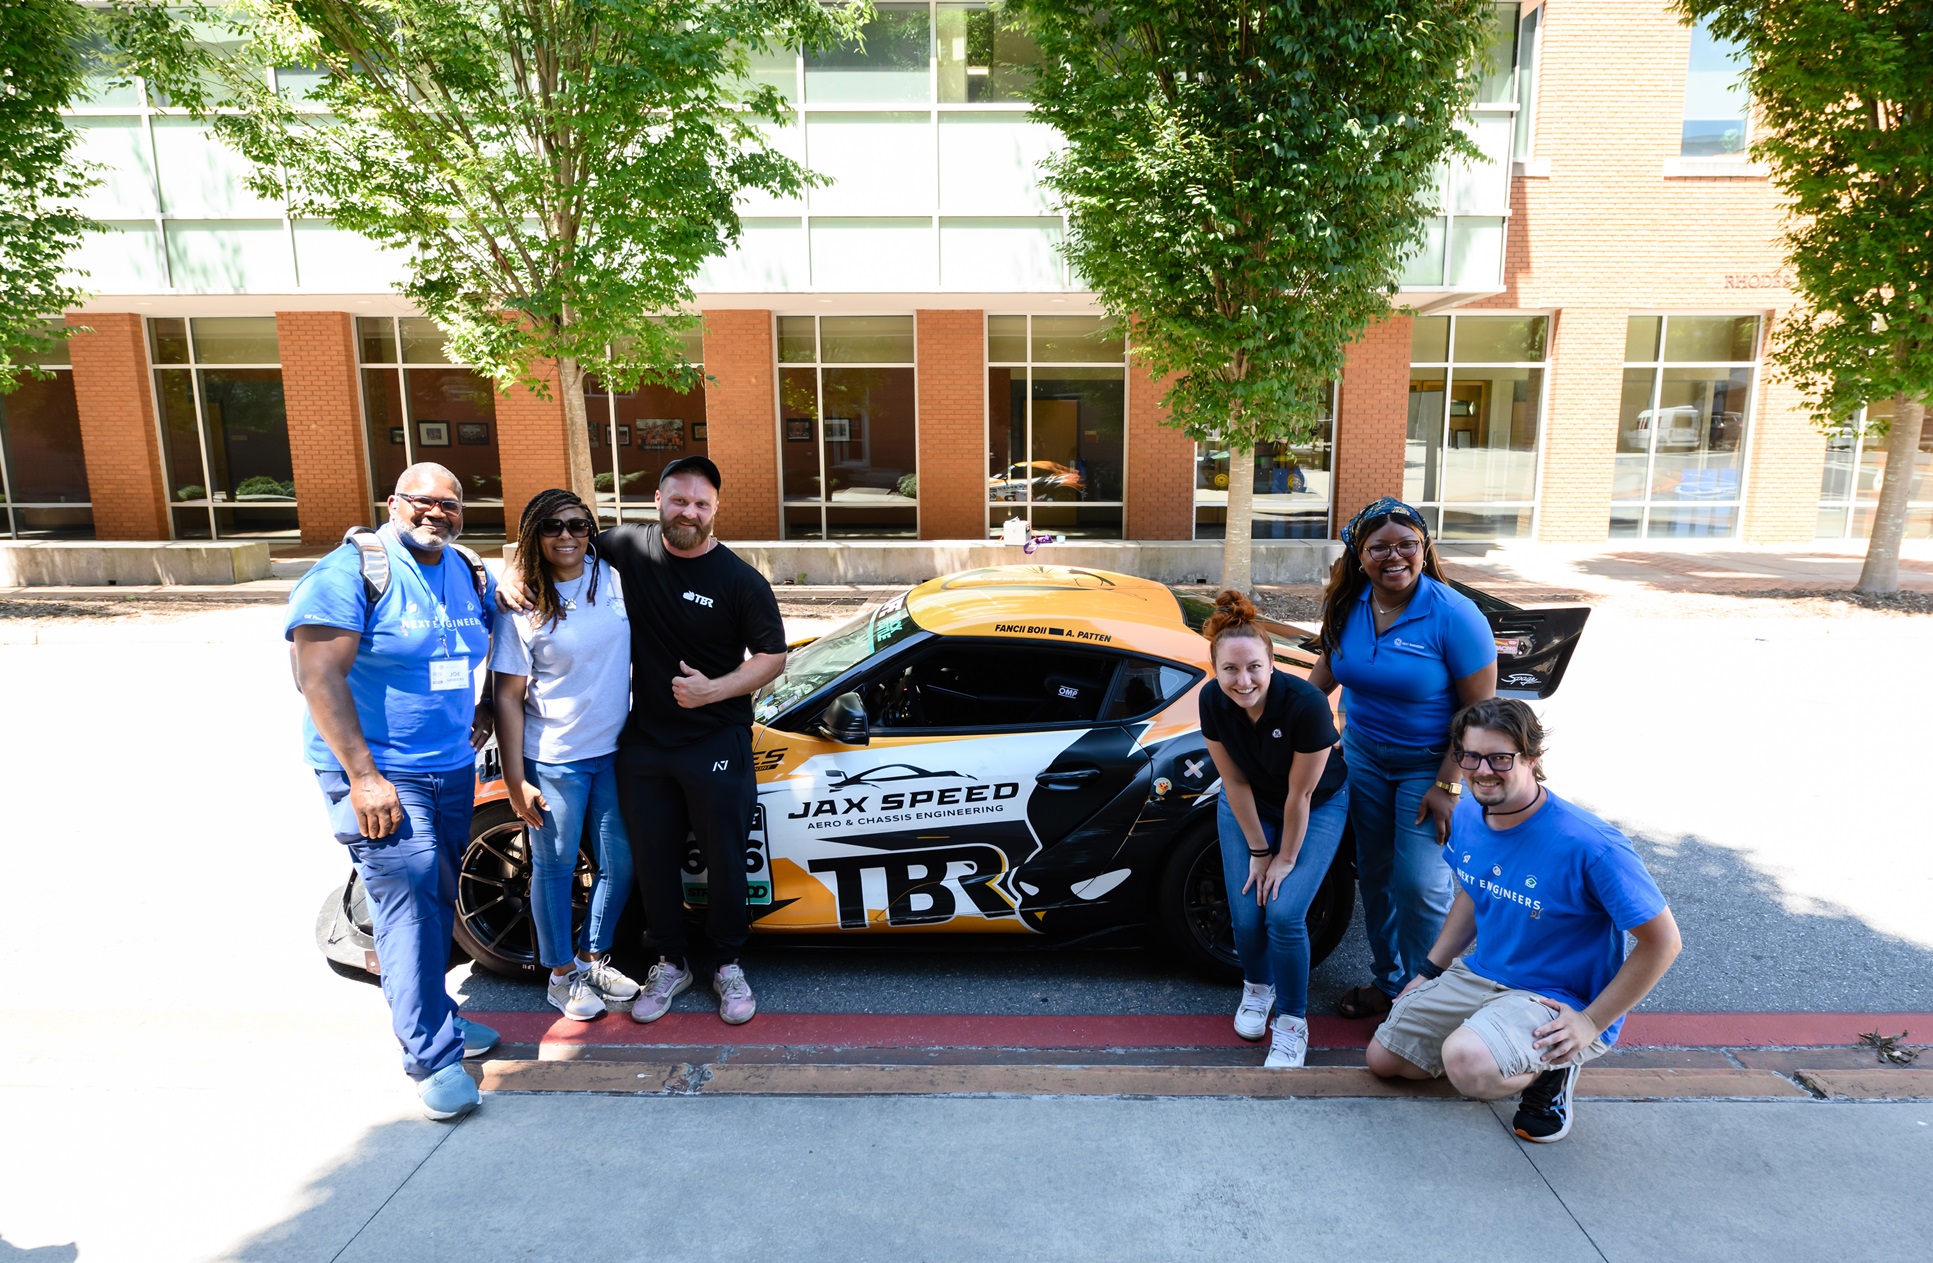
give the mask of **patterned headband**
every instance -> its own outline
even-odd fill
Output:
[[[1358,535],[1364,523],[1377,518],[1385,518],[1415,528],[1426,541],[1429,537],[1429,530],[1423,517],[1415,508],[1396,498],[1385,496],[1364,507],[1345,525],[1341,533],[1342,543],[1354,550]]]

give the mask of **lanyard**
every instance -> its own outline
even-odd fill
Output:
[[[437,632],[441,657],[448,658],[453,657],[449,643],[450,618],[446,601],[442,600],[438,592],[432,590],[429,581],[413,554],[409,554],[406,547],[401,550],[409,563],[402,568],[415,578],[417,585],[422,591],[432,615],[431,621]],[[439,586],[446,588],[446,582],[442,576],[450,563],[446,555],[437,566],[439,574]]]

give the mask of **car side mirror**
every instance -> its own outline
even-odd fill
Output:
[[[833,740],[849,745],[869,745],[869,724],[863,701],[857,692],[846,692],[835,697],[822,715],[822,724]]]

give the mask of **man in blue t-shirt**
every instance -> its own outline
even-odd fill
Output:
[[[1379,1075],[1419,1080],[1446,1074],[1460,1093],[1478,1100],[1496,1100],[1522,1093],[1513,1128],[1524,1139],[1544,1144],[1562,1140],[1570,1131],[1576,1077],[1583,1062],[1603,1054],[1616,1040],[1625,1014],[1650,993],[1682,946],[1673,913],[1628,840],[1612,826],[1543,788],[1543,731],[1532,709],[1520,700],[1490,698],[1465,708],[1451,722],[1452,747],[1474,799],[1457,808],[1444,856],[1459,883],[1446,922],[1418,975],[1408,983],[1368,1047],[1368,1069]],[[1625,934],[1637,943],[1626,956]]]
[[[451,546],[462,528],[461,484],[446,468],[425,462],[404,470],[389,501],[389,523],[376,533],[388,565],[388,585],[372,602],[358,544],[346,542],[311,569],[292,592],[285,635],[293,644],[297,682],[306,699],[305,754],[318,779],[337,839],[347,847],[369,900],[381,980],[405,1063],[429,1117],[449,1120],[471,1111],[481,1099],[460,1061],[496,1044],[496,1032],[460,1018],[444,983],[454,919],[458,860],[468,838],[474,792],[474,750],[490,736],[490,703],[478,701],[476,673],[489,659],[494,584]]]

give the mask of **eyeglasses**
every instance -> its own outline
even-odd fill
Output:
[[[545,538],[558,538],[567,531],[575,538],[585,538],[591,533],[592,525],[590,519],[579,517],[569,519],[547,518],[538,522],[538,533]]]
[[[1511,752],[1485,754],[1459,749],[1454,752],[1459,767],[1466,771],[1474,771],[1486,764],[1493,773],[1504,773],[1510,771],[1513,767],[1518,754]]]
[[[1367,556],[1373,560],[1379,561],[1386,560],[1393,554],[1399,555],[1407,559],[1415,556],[1421,551],[1422,541],[1412,538],[1396,544],[1378,543],[1369,545],[1365,550]]]
[[[439,508],[447,515],[460,515],[465,507],[461,501],[417,494],[396,492],[396,497],[404,500],[422,512],[434,507]]]

